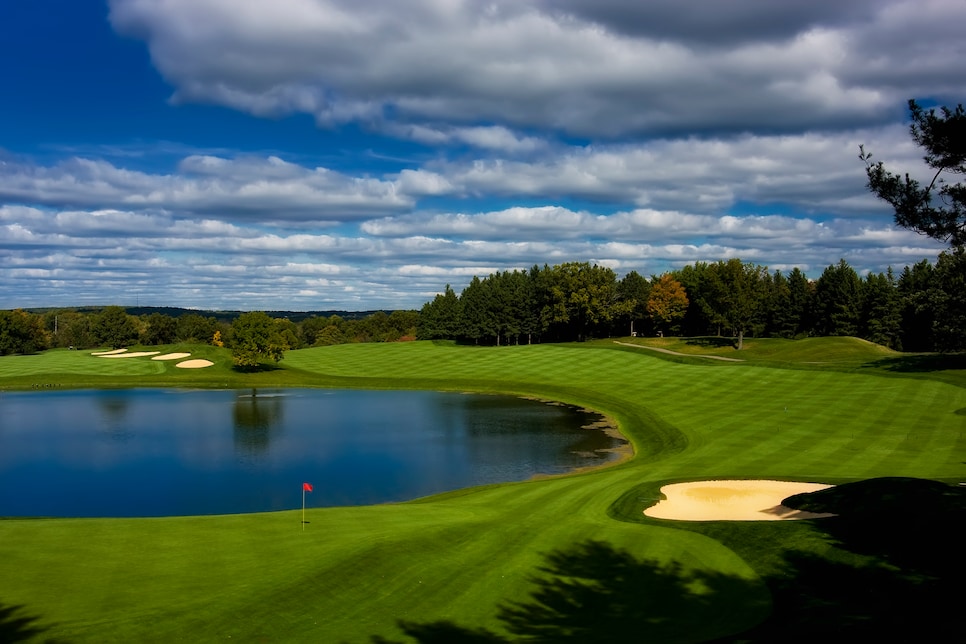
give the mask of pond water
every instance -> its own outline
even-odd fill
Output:
[[[512,397],[420,391],[299,390],[215,391],[139,389],[0,393],[0,516],[120,517],[219,514],[301,508],[303,482],[311,483],[314,491],[306,494],[306,507],[368,504],[404,500],[484,483],[524,480],[538,474],[554,474],[610,461],[623,440],[588,427],[600,417],[575,408]]]

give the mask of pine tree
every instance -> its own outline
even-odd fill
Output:
[[[883,162],[871,162],[872,155],[860,146],[860,157],[866,164],[868,187],[876,196],[890,204],[894,210],[896,223],[900,226],[956,246],[966,243],[966,183],[947,183],[944,174],[966,174],[966,112],[961,104],[954,110],[942,106],[938,113],[933,109],[926,111],[913,100],[909,100],[909,108],[912,119],[910,133],[916,144],[925,150],[924,159],[932,175],[929,184],[924,187],[907,173],[903,176],[886,171]]]

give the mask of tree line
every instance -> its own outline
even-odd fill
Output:
[[[940,254],[936,263],[923,260],[895,275],[892,270],[860,276],[844,259],[826,268],[817,280],[810,280],[798,267],[787,273],[735,259],[690,264],[678,270],[645,278],[633,270],[621,279],[609,268],[578,262],[493,273],[483,278],[475,277],[459,295],[449,286],[420,310],[418,333],[419,339],[447,339],[482,345],[493,345],[584,340],[588,338],[635,335],[727,336],[741,349],[745,337],[857,336],[900,351],[954,351],[966,348],[963,331],[966,325],[966,251],[960,246]]]
[[[591,338],[636,335],[729,336],[740,350],[745,337],[857,336],[894,349],[908,351],[958,351],[966,347],[966,250],[961,246],[941,253],[935,263],[924,259],[897,274],[890,270],[861,277],[844,259],[826,268],[817,280],[810,280],[797,268],[785,273],[736,259],[696,263],[648,279],[633,271],[620,278],[609,268],[578,262],[495,273],[473,279],[459,295],[450,286],[417,311],[379,311],[359,319],[346,319],[338,315],[309,317],[297,322],[264,314],[258,326],[268,348],[261,355],[279,358],[285,350],[345,343],[444,339],[478,345],[492,345],[579,341]],[[0,355],[31,353],[57,347],[87,348],[184,343],[204,343],[238,349],[253,332],[248,327],[196,313],[174,316],[158,313],[134,316],[118,305],[89,313],[67,309],[36,314],[22,310],[0,311]]]
[[[156,312],[144,315],[130,315],[123,306],[107,306],[100,310],[84,311],[65,309],[37,313],[21,310],[0,311],[0,355],[32,353],[52,348],[84,349],[107,346],[117,348],[140,344],[150,346],[180,343],[197,343],[231,347],[237,328],[233,321],[192,313],[176,316]],[[389,312],[377,311],[360,319],[348,319],[337,315],[309,317],[297,322],[284,318],[265,317],[270,320],[273,343],[285,350],[314,346],[359,342],[383,342],[415,339],[419,312],[402,310]]]

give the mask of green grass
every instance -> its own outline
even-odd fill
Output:
[[[727,355],[746,359],[741,364],[665,355],[604,341],[584,344],[478,348],[431,342],[345,345],[288,352],[279,368],[250,374],[233,372],[227,351],[210,347],[163,347],[164,352],[184,350],[217,363],[209,369],[182,370],[144,358],[103,360],[75,350],[0,359],[0,388],[163,386],[239,387],[310,386],[468,390],[537,396],[594,408],[613,417],[636,448],[635,458],[612,467],[569,476],[458,491],[408,503],[354,508],[310,509],[308,530],[301,532],[298,513],[127,520],[0,520],[0,603],[44,630],[38,637],[69,641],[283,641],[407,641],[404,630],[422,642],[452,640],[453,633],[551,633],[550,641],[587,640],[587,633],[693,642],[749,630],[771,614],[787,619],[789,579],[798,579],[793,555],[812,557],[841,571],[867,570],[873,555],[837,541],[817,523],[687,523],[647,519],[642,513],[664,482],[708,478],[768,477],[841,483],[877,477],[914,477],[954,483],[964,477],[966,391],[956,368],[937,379],[919,363],[896,363],[905,357],[858,340],[834,338],[792,342],[749,340],[745,351],[713,346],[712,340],[663,339],[662,346],[682,353]],[[600,597],[609,598],[604,606],[568,612],[568,602],[589,606]],[[534,593],[542,593],[543,607],[533,604]]]

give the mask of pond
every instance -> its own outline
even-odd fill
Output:
[[[421,391],[380,391],[307,389],[266,391],[138,389],[0,393],[0,516],[118,517],[223,514],[300,508],[303,481],[314,487],[306,496],[306,507],[370,504],[404,500],[480,484],[524,480],[539,474],[556,474],[613,460],[625,440],[592,426],[600,416],[576,408],[513,397]]]

